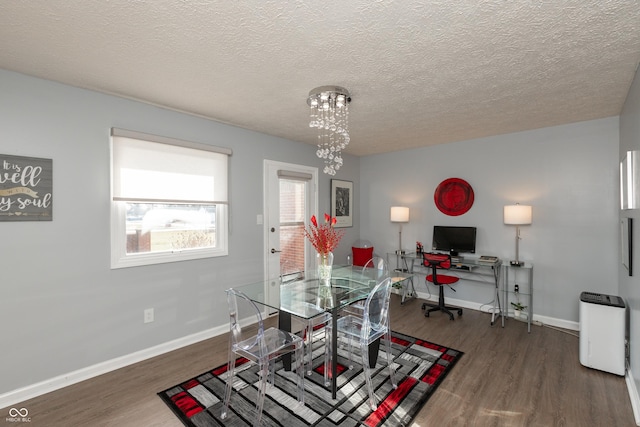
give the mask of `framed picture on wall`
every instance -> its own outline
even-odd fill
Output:
[[[351,181],[331,180],[331,216],[335,217],[337,221],[335,227],[351,227],[353,224],[353,202],[354,204],[353,184]]]
[[[632,239],[633,233],[633,218],[622,218],[620,223],[621,231],[621,246],[622,264],[628,271],[628,275],[632,277],[633,269],[632,269],[633,245]]]

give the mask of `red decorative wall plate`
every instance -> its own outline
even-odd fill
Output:
[[[436,189],[434,196],[434,200],[437,207],[444,214],[451,216],[458,216],[464,214],[472,207],[474,200],[474,193],[472,188],[465,180],[458,178],[449,178],[440,183]]]

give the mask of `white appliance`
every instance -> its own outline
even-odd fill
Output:
[[[580,363],[585,366],[619,375],[625,375],[626,337],[626,306],[621,297],[588,292],[582,292],[580,296]]]

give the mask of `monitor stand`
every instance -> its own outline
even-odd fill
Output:
[[[450,253],[452,263],[458,263],[463,262],[464,258],[461,256],[459,256],[458,251],[451,250]]]

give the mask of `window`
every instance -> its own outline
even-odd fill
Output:
[[[228,255],[227,184],[229,149],[194,143],[113,128],[111,134],[111,155],[112,175],[111,242],[112,268],[118,268]]]
[[[296,275],[297,273],[304,272],[305,250],[305,237],[304,233],[305,223],[305,198],[307,182],[303,180],[280,178],[279,177],[280,200],[280,248],[281,252],[280,257],[280,273],[286,275]]]

